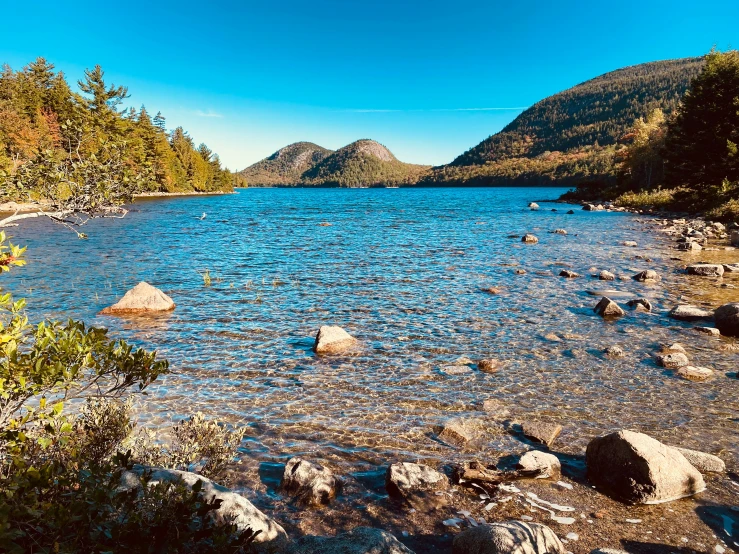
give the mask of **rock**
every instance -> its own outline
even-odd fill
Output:
[[[648,299],[644,298],[639,298],[635,299],[627,301],[627,306],[636,311],[651,312],[652,310],[652,304]]]
[[[702,327],[698,326],[693,329],[703,334],[706,334],[712,336],[720,336],[721,333],[720,333],[719,329],[711,327]]]
[[[561,277],[572,278],[576,278],[580,277],[580,274],[570,270],[565,269],[560,271],[559,276]]]
[[[336,326],[321,326],[316,337],[313,349],[318,354],[339,354],[353,347],[358,341],[340,327]]]
[[[599,280],[610,281],[616,280],[615,279],[615,275],[607,270],[602,270],[598,275]]]
[[[676,375],[686,380],[701,382],[710,379],[713,375],[713,371],[709,368],[691,366],[687,365],[686,366],[682,366],[677,370]]]
[[[517,275],[524,275],[527,273],[526,270],[522,269],[517,269],[513,272]]]
[[[510,521],[498,523],[484,524],[465,530],[454,537],[452,554],[566,554],[564,547],[555,533],[545,525],[520,521]]]
[[[480,409],[490,414],[499,419],[505,418],[510,415],[510,411],[500,400],[494,399],[486,399],[480,404]]]
[[[557,424],[533,421],[529,421],[522,424],[522,430],[525,437],[536,442],[542,443],[549,447],[553,444],[562,431],[561,425]]]
[[[698,243],[693,241],[682,243],[677,245],[677,249],[679,250],[694,251],[698,251],[702,250],[702,246]]]
[[[165,294],[160,290],[143,281],[127,292],[117,303],[102,310],[99,314],[110,315],[143,314],[151,313],[166,312],[175,310],[175,304],[170,297]]]
[[[574,210],[570,209],[569,211],[568,209],[567,215],[573,215],[575,214]]]
[[[662,353],[675,352],[679,352],[687,355],[687,352],[685,348],[679,343],[674,343],[670,345],[663,346],[661,350]]]
[[[240,534],[248,529],[260,532],[256,537],[254,545],[258,552],[283,552],[288,543],[287,535],[285,531],[280,525],[257,509],[244,497],[202,476],[190,472],[168,469],[152,468],[136,465],[133,469],[125,472],[121,478],[121,487],[130,491],[141,487],[141,476],[146,472],[151,471],[151,479],[147,485],[152,486],[164,482],[181,482],[191,489],[198,481],[202,482],[201,492],[206,500],[210,501],[215,500],[220,501],[219,507],[211,513],[217,523],[227,523],[236,525],[237,530]]]
[[[703,276],[719,277],[723,275],[724,271],[723,265],[719,264],[693,264],[686,267],[687,274]]]
[[[675,500],[696,494],[705,490],[706,486],[702,476],[685,458],[681,453],[644,434],[627,430],[626,429],[593,439],[588,445],[586,452],[587,476],[592,483],[616,499],[630,503],[647,504],[656,504]]]
[[[727,273],[734,273],[739,272],[739,264],[723,264],[724,272]]]
[[[541,473],[535,478],[548,479],[558,478],[561,473],[561,465],[559,459],[554,455],[549,453],[538,451],[530,451],[521,456],[516,467],[525,471],[537,471]]]
[[[722,335],[735,337],[739,337],[739,302],[724,304],[715,311],[715,322],[716,326],[720,331]]]
[[[732,230],[731,233],[730,238],[730,242],[732,246],[739,246],[739,230]]]
[[[623,349],[618,346],[613,345],[606,347],[603,351],[606,356],[613,358],[617,358],[624,357],[625,353]]]
[[[626,314],[618,304],[607,297],[604,296],[595,307],[594,310],[597,314],[605,318],[614,317],[620,317]]]
[[[527,234],[522,237],[521,241],[525,243],[529,243],[533,244],[538,243],[538,239],[535,235],[531,234]]]
[[[436,495],[437,491],[446,491],[449,487],[449,481],[447,476],[426,465],[406,462],[392,464],[387,470],[385,483],[386,489],[390,497],[400,501],[406,502],[414,508],[426,510],[440,507],[448,503],[448,497],[444,495]]]
[[[533,202],[532,202],[530,203],[529,203],[528,207],[533,210],[537,210],[539,209],[539,205],[537,203]]]
[[[364,527],[357,527],[345,533],[338,534],[334,537],[307,536],[299,538],[289,550],[289,554],[413,554],[413,552],[400,542],[391,534],[379,529]]]
[[[668,313],[671,318],[683,321],[688,321],[711,320],[714,316],[713,312],[707,311],[691,305],[678,305]]]
[[[561,229],[556,229],[552,232],[555,234],[566,235],[568,234],[566,230],[559,228]]]
[[[661,278],[656,271],[652,270],[645,270],[633,276],[632,279],[633,279],[639,282],[653,282],[661,280]]]
[[[440,440],[448,444],[458,446],[462,446],[476,437],[481,427],[480,423],[477,419],[456,418],[452,418],[445,421],[442,425],[436,426],[434,430]]]
[[[445,374],[453,376],[469,374],[473,373],[473,369],[466,365],[456,364],[449,365],[441,366],[440,371]]]
[[[497,287],[485,287],[480,290],[484,292],[491,294],[496,295],[501,293],[502,289],[501,289]]]
[[[673,447],[674,449],[679,451],[697,470],[703,473],[710,472],[722,473],[726,471],[726,467],[724,461],[717,456],[702,452],[678,447]]]
[[[586,211],[601,211],[605,209],[602,205],[586,204],[585,204],[582,209]]]
[[[670,369],[677,369],[681,367],[689,365],[689,360],[686,354],[678,352],[668,352],[666,353],[661,353],[656,356],[657,363],[661,366]]]
[[[336,496],[340,488],[340,482],[329,468],[304,460],[299,457],[293,457],[287,463],[283,475],[281,487],[285,493],[294,497],[303,505],[318,506],[328,505]]]
[[[622,244],[623,246],[628,247],[637,247],[638,245],[639,244],[635,241],[624,241]]]
[[[477,369],[485,373],[493,373],[497,372],[501,365],[499,361],[494,359],[488,358],[490,359],[482,359],[477,362]]]

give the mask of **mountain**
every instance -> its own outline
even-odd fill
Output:
[[[286,185],[297,183],[303,173],[330,155],[332,151],[310,142],[297,142],[282,148],[270,156],[252,165],[240,172],[246,179],[250,186]]]
[[[465,184],[488,185],[513,184],[528,185],[571,184],[580,180],[614,178],[614,168],[619,139],[626,134],[637,118],[645,116],[656,107],[668,113],[673,112],[693,79],[703,67],[704,58],[686,58],[641,64],[610,72],[542,100],[523,112],[500,132],[491,136],[458,157],[448,165],[435,168],[421,183],[440,185]]]
[[[409,184],[414,184],[429,167],[401,162],[384,146],[373,140],[363,139],[352,143],[334,152],[322,148],[314,144],[303,142],[290,145],[280,150],[271,156],[245,169],[241,173],[247,180],[249,186],[277,185],[294,186],[351,187]]]

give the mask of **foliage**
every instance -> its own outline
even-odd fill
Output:
[[[667,189],[658,189],[656,190],[644,190],[636,192],[632,191],[625,192],[616,198],[614,202],[616,206],[639,209],[667,209],[674,206],[676,190]]]
[[[648,189],[659,188],[664,183],[665,171],[665,161],[663,155],[667,130],[667,122],[663,111],[659,108],[654,110],[645,118],[638,118],[631,130],[622,140],[630,142],[620,168],[622,180],[628,180],[633,188],[644,188]]]
[[[164,116],[159,113],[152,120],[145,107],[119,109],[128,97],[128,88],[106,83],[103,70],[99,66],[85,71],[84,79],[78,81],[79,94],[71,90],[64,75],[42,57],[15,72],[6,64],[0,74],[0,184],[0,200],[44,200],[58,210],[100,213],[101,208],[113,207],[129,201],[133,195],[142,192],[230,191],[241,179],[222,167],[217,155],[204,145],[198,147],[181,127],[167,133]],[[92,191],[89,205],[84,203]]]
[[[132,467],[134,457],[119,452],[133,430],[129,403],[119,399],[133,390],[141,392],[169,369],[166,361],[156,360],[156,353],[134,348],[123,341],[109,339],[106,330],[87,327],[81,322],[43,322],[33,327],[23,312],[25,301],[0,292],[0,546],[6,552],[70,553],[79,552],[186,553],[243,552],[255,538],[251,530],[239,534],[230,522],[222,525],[209,515],[220,506],[220,501],[207,501],[198,485],[190,489],[182,483],[148,483],[149,475],[143,474],[143,486],[132,490],[120,486],[123,473]],[[215,475],[231,460],[242,437],[199,415],[175,428],[176,446],[171,461]],[[5,234],[0,231],[0,268],[22,267],[24,250],[8,243]],[[65,413],[65,407],[82,403],[80,409]]]

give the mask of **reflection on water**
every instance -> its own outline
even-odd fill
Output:
[[[458,456],[521,448],[500,422],[532,417],[557,420],[566,426],[560,442],[564,451],[579,452],[593,435],[624,426],[652,433],[665,441],[737,457],[739,409],[738,354],[717,351],[720,340],[691,331],[692,325],[670,320],[665,314],[680,298],[713,305],[739,295],[709,280],[682,275],[680,257],[686,264],[696,257],[666,249],[667,239],[644,231],[645,220],[627,214],[579,211],[566,216],[567,207],[550,203],[536,213],[526,208],[528,201],[557,196],[563,191],[550,189],[318,190],[261,189],[228,196],[158,199],[139,202],[127,219],[93,222],[88,242],[39,220],[15,230],[16,242],[29,245],[30,265],[2,280],[15,294],[27,296],[32,317],[73,317],[109,327],[114,334],[158,350],[171,361],[174,373],[161,381],[141,403],[142,417],[152,425],[198,411],[250,426],[245,456],[272,463],[293,454],[311,452],[355,468],[399,458],[449,460],[451,449],[433,438],[432,427],[451,414],[481,418],[486,430],[481,442]],[[142,279],[160,287],[177,302],[177,310],[162,317],[123,319],[96,316]],[[714,367],[717,376],[708,383],[685,382],[653,364],[652,357],[661,341],[685,343],[695,365]],[[312,338],[321,324],[339,324],[363,342],[361,350],[351,357],[317,358],[311,352]],[[591,312],[598,298],[587,293],[612,289],[614,300],[646,295],[655,307],[653,314],[631,313],[617,322],[605,322]],[[495,357],[506,363],[497,374],[448,375],[440,369],[461,358]],[[665,278],[654,286],[627,279],[603,283],[588,276],[597,268],[628,276],[651,267]],[[480,402],[494,397],[511,415],[504,418],[477,410]],[[601,357],[603,347],[620,344],[627,355],[618,361]],[[738,253],[704,252],[699,258],[737,263]],[[527,245],[511,237],[529,232],[539,236],[539,245]],[[563,266],[584,277],[568,280],[557,276]],[[207,268],[215,280],[206,288],[200,273]],[[739,277],[727,274],[721,283],[739,284]],[[624,240],[637,240],[639,249],[620,246]],[[548,233],[557,228],[567,229],[568,236]],[[481,290],[490,286],[501,289],[498,295]]]

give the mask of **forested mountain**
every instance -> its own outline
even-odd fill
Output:
[[[106,83],[100,66],[85,71],[84,78],[77,83],[80,92],[73,92],[63,74],[43,58],[38,59],[17,72],[5,64],[0,75],[0,184],[0,198],[12,198],[19,190],[26,194],[42,190],[48,193],[56,188],[69,188],[70,181],[78,181],[98,168],[97,175],[115,165],[126,171],[120,186],[136,182],[137,192],[230,191],[239,178],[222,167],[218,156],[204,144],[197,145],[181,126],[169,132],[163,114],[157,113],[153,118],[143,105],[139,110],[120,107],[129,96],[127,88]]]
[[[332,151],[310,142],[297,142],[282,148],[270,156],[244,169],[241,174],[250,186],[264,186],[293,184],[300,181],[302,174],[327,157]]]
[[[240,174],[246,178],[248,186],[280,185],[289,186],[311,186],[350,187],[409,184],[414,184],[429,167],[401,162],[384,146],[372,140],[362,139],[333,152],[306,142],[292,144],[280,150],[271,156],[245,169]],[[298,173],[303,167],[307,168]]]

